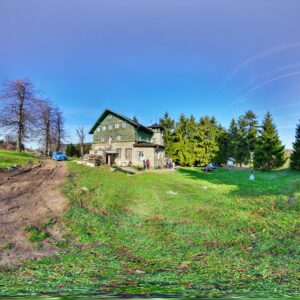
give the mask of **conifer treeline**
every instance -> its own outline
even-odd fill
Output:
[[[296,131],[295,141],[293,145],[293,151],[291,155],[291,160],[290,165],[292,169],[300,171],[300,121],[297,126]]]
[[[188,117],[182,114],[176,123],[166,112],[160,120],[160,124],[164,127],[165,132],[164,136],[167,154],[178,164],[184,166],[190,166],[194,165],[203,166],[211,162],[215,162],[221,164],[225,164],[230,156],[235,158],[238,165],[251,165],[258,169],[268,170],[282,166],[285,162],[285,150],[279,138],[276,127],[269,112],[267,113],[260,127],[257,117],[253,111],[249,110],[245,114],[240,116],[237,120],[233,118],[228,129],[221,126],[214,117],[203,116],[198,122],[193,115]],[[300,148],[300,127],[299,130],[299,143],[298,147]]]

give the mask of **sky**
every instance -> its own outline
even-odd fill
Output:
[[[227,127],[232,117],[237,117],[249,109],[253,110],[261,120],[268,109],[273,116],[281,138],[287,148],[291,148],[300,114],[300,1],[296,0],[63,0],[0,0],[0,83],[12,79],[28,77],[50,99],[63,110],[68,136],[76,142],[75,129],[81,125],[88,131],[106,107],[130,117],[136,116],[145,125],[155,122],[167,111],[176,120],[181,113],[192,114],[197,118],[204,115],[214,115],[221,124]]]

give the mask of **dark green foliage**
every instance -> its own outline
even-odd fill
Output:
[[[227,152],[227,156],[230,157],[236,158],[237,157],[238,141],[238,129],[236,120],[233,118],[231,121],[230,126],[228,132],[228,141]]]
[[[293,144],[293,151],[291,155],[290,162],[290,166],[292,169],[300,171],[300,121],[298,125],[297,124],[296,132],[295,141]]]
[[[200,122],[197,126],[198,129],[195,136],[195,154],[196,164],[201,165],[206,165],[211,162],[215,160],[215,157],[219,150],[219,139],[221,132],[221,127],[217,123],[215,117],[203,116],[205,117],[200,118]]]
[[[166,147],[166,154],[171,157],[172,157],[172,153],[173,149],[172,144],[173,146],[173,133],[175,126],[175,121],[172,119],[170,117],[167,111],[162,119],[161,117],[159,121],[159,122],[162,127],[163,125],[164,131],[164,143]]]
[[[230,156],[228,155],[229,151],[228,151],[230,139],[229,138],[229,134],[226,129],[220,126],[219,129],[218,144],[219,150],[218,150],[214,159],[214,163],[215,162],[221,165],[225,165],[227,161]]]
[[[257,141],[258,129],[258,124],[256,115],[252,111],[248,110],[244,115],[240,116],[237,123],[238,127],[236,144],[236,155],[235,157],[240,165],[247,164],[251,163],[251,154],[255,149]]]
[[[215,118],[206,116],[202,117],[198,123],[193,116],[187,117],[182,113],[177,124],[169,116],[167,112],[162,120],[160,118],[160,124],[165,128],[164,137],[165,144],[167,151],[167,155],[171,157],[178,164],[183,166],[204,165],[214,160],[219,150],[219,138],[223,129],[218,125]],[[221,156],[219,156],[220,160]],[[222,159],[224,161],[223,156]]]
[[[173,135],[172,156],[173,160],[179,164],[183,166],[191,166],[195,163],[196,159],[196,145],[195,140],[197,132],[197,124],[193,116],[187,117],[183,114],[181,114],[180,118],[176,125]]]
[[[85,154],[89,153],[90,149],[91,151],[92,144],[90,143],[85,143],[83,146],[83,154]],[[78,156],[80,153],[80,145],[78,144],[77,143],[76,148],[78,152]]]
[[[254,152],[257,147],[259,126],[258,125],[257,117],[253,111],[248,110],[236,120],[232,119],[228,131],[219,125],[214,117],[203,116],[198,123],[193,116],[188,117],[182,113],[177,123],[166,113],[160,120],[160,124],[164,127],[165,131],[164,138],[167,155],[171,157],[177,164],[184,166],[201,165],[205,165],[211,162],[216,162],[220,164],[226,164],[228,157],[234,157],[240,166],[253,164],[253,160]],[[277,165],[281,163],[277,160]]]
[[[135,123],[139,123],[138,118],[135,116],[134,115],[133,120]]]
[[[79,151],[72,143],[70,144],[66,147],[66,155],[69,157],[78,157],[79,155]]]
[[[265,117],[263,122],[261,132],[260,130],[260,135],[257,141],[257,145],[254,154],[254,166],[256,169],[269,170],[283,166],[285,162],[285,152],[284,147],[281,142],[278,135],[275,124],[274,124],[270,113],[268,112]]]

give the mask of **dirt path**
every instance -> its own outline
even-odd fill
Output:
[[[58,249],[48,241],[44,240],[42,249],[37,250],[33,243],[27,240],[28,233],[24,230],[28,226],[39,226],[47,221],[51,219],[58,220],[66,208],[67,202],[58,191],[59,187],[63,184],[66,173],[66,166],[64,162],[56,162],[49,160],[44,160],[42,165],[27,172],[22,174],[18,174],[18,170],[11,172],[0,172],[0,265],[9,262],[15,262],[27,259],[37,259],[42,256],[54,254]],[[59,240],[61,228],[59,221],[48,229],[53,238]],[[3,249],[3,245],[10,245],[11,249]]]

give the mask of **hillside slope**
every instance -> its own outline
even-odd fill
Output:
[[[70,208],[64,217],[65,226],[68,233],[65,237],[66,248],[60,255],[29,263],[16,269],[0,272],[0,283],[5,289],[0,294],[9,294],[32,291],[39,292],[85,293],[156,294],[216,295],[232,295],[253,293],[261,295],[298,293],[299,252],[299,205],[300,177],[298,173],[283,171],[256,174],[256,182],[248,181],[249,173],[242,171],[219,170],[213,173],[205,173],[195,168],[184,168],[176,172],[162,173],[148,172],[144,174],[133,176],[111,171],[105,167],[98,169],[92,169],[69,162],[69,174],[63,192],[70,201]]]

